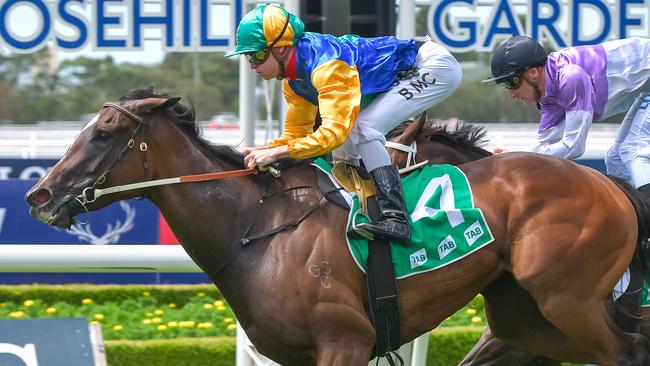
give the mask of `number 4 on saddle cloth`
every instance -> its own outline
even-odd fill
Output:
[[[411,240],[407,244],[391,241],[391,251],[397,279],[443,267],[464,257],[493,242],[494,238],[487,224],[480,208],[474,207],[474,202],[468,181],[462,170],[450,165],[423,166],[402,179],[405,202],[409,215],[408,219],[411,226]],[[365,272],[368,254],[368,240],[350,233],[347,237],[348,247],[359,268]],[[368,221],[367,215],[358,213],[363,209],[356,194],[342,191],[350,211],[348,217],[348,229],[355,224]],[[336,180],[331,174],[332,166],[320,157],[311,164],[329,175],[330,179]]]

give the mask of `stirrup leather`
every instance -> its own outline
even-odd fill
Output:
[[[367,213],[367,198],[375,195],[376,193],[375,183],[371,180],[363,180],[359,174],[355,166],[346,163],[342,161],[334,161],[332,169],[332,174],[343,188],[347,191],[356,194],[358,198],[364,215]]]

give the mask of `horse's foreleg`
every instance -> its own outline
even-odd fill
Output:
[[[361,308],[356,309],[348,305],[328,303],[318,306],[313,319],[319,319],[311,326],[317,350],[317,366],[367,366],[375,340],[375,332],[369,320]]]
[[[372,345],[370,348],[364,344],[351,344],[346,341],[333,341],[329,342],[321,342],[318,346],[317,366],[367,366],[369,361]]]

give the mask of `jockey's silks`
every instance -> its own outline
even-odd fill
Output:
[[[650,39],[636,37],[612,41],[596,45],[569,47],[549,54],[545,69],[545,95],[540,99],[541,117],[538,136],[541,143],[532,150],[540,153],[568,158],[577,158],[584,152],[587,134],[592,122],[608,118],[629,109],[634,99],[641,92],[650,90]]]
[[[306,158],[324,154],[343,144],[353,126],[359,112],[363,95],[370,95],[388,90],[396,79],[399,72],[412,69],[419,48],[414,40],[400,40],[392,36],[372,38],[365,38],[353,35],[339,37],[323,34],[306,32],[298,39],[292,61],[288,64],[287,74],[296,79],[286,79],[283,84],[283,92],[289,105],[286,116],[284,133],[277,139],[270,142],[271,146],[287,145],[291,158]],[[313,133],[314,118],[319,107],[322,120],[321,128]]]

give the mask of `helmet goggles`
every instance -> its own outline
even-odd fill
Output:
[[[244,53],[248,60],[250,64],[258,65],[264,63],[268,58],[271,52],[271,48],[273,48],[278,41],[281,40],[289,24],[290,20],[291,14],[288,14],[284,26],[279,34],[270,45],[261,50],[253,52]]]

